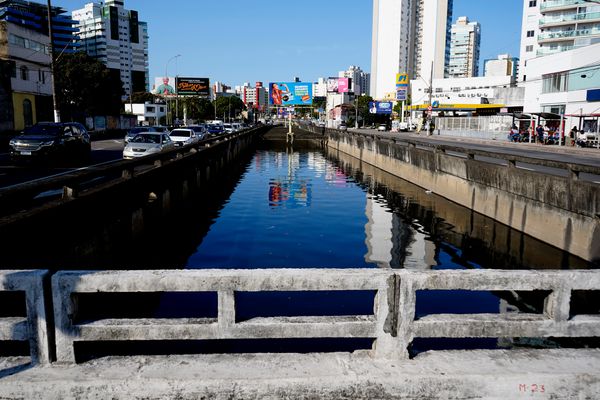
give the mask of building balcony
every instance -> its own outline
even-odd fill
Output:
[[[549,42],[558,41],[580,37],[593,36],[600,36],[600,28],[594,28],[575,30],[570,30],[555,32],[549,32],[541,33],[538,37],[538,42],[541,43]]]
[[[539,57],[558,53],[571,50],[577,47],[570,45],[566,45],[568,46],[562,46],[554,48],[542,47],[537,50],[537,56]]]
[[[541,12],[553,10],[557,10],[573,8],[579,5],[587,2],[584,0],[549,0],[541,3],[540,8]]]
[[[573,24],[579,22],[600,22],[600,12],[594,12],[592,13],[582,13],[569,15],[555,16],[556,17],[549,16],[543,17],[539,22],[540,26],[545,27],[552,26],[556,26],[566,24]]]

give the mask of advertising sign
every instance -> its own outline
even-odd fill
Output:
[[[338,81],[338,93],[345,93],[349,92],[350,88],[350,78],[339,78]]]
[[[271,105],[281,105],[285,106],[298,105],[312,105],[313,91],[312,83],[294,82],[277,82],[269,84],[269,101]]]
[[[391,115],[393,110],[393,102],[370,102],[369,105],[369,109],[371,114],[384,114]]]
[[[349,92],[351,84],[351,78],[327,78],[327,93],[345,93]]]
[[[176,85],[175,78],[171,77],[156,77],[152,93],[158,95],[165,97],[174,96],[176,95],[175,86]]]
[[[208,78],[202,78],[176,77],[176,89],[178,95],[187,96],[210,96],[210,87]]]
[[[404,88],[408,87],[409,83],[409,81],[408,74],[404,73],[398,73],[396,76],[396,87],[399,88]]]
[[[401,101],[406,101],[407,99],[407,95],[408,89],[404,88],[400,89],[397,89],[396,94],[396,100]]]

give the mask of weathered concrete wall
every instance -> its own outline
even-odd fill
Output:
[[[345,153],[397,176],[507,225],[589,261],[600,261],[600,188],[597,184],[486,163],[470,159],[465,159],[438,152],[362,136],[329,132],[328,146],[337,151]]]

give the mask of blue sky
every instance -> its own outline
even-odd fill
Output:
[[[350,65],[357,65],[370,72],[372,12],[372,0],[304,0],[300,1],[272,0],[172,0],[168,1],[148,0],[125,0],[125,7],[140,11],[140,19],[149,23],[150,39],[150,80],[164,74],[167,61],[173,56],[181,54],[180,58],[169,63],[169,75],[181,75],[207,77],[233,85],[258,81],[287,81],[297,76],[306,81],[314,81],[319,77],[335,76]],[[518,58],[523,0],[454,0],[454,19],[464,15],[482,24],[482,59],[493,58],[502,53],[510,53]],[[82,7],[88,0],[53,0],[53,4],[71,10]]]

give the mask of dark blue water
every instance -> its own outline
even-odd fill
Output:
[[[255,157],[244,176],[208,233],[188,262],[188,268],[304,268],[309,267],[346,268],[373,268],[377,265],[364,260],[368,250],[365,241],[365,225],[369,222],[365,212],[368,196],[364,189],[319,153],[287,153],[260,151]]]

